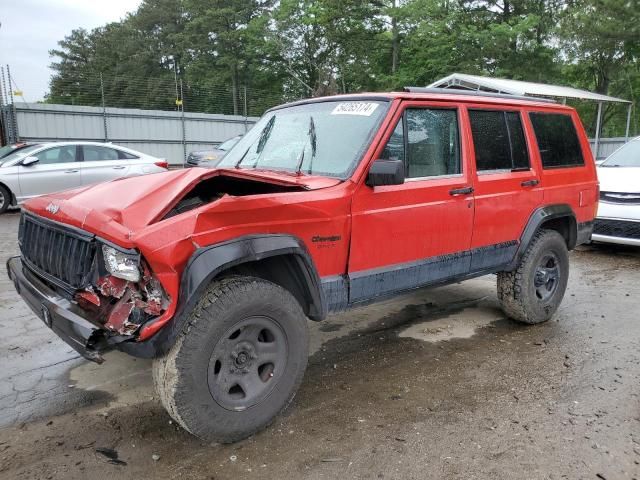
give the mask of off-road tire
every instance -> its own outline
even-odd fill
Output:
[[[509,272],[499,272],[497,276],[497,295],[503,310],[507,316],[516,321],[528,324],[538,324],[549,320],[557,310],[563,298],[567,284],[569,272],[569,261],[567,245],[564,238],[556,231],[543,229],[537,232],[530,244],[516,269]],[[541,296],[536,289],[536,271],[547,258],[555,258],[559,275],[553,291],[549,293],[549,297]]]
[[[153,360],[154,384],[163,405],[174,420],[193,435],[208,441],[230,443],[243,439],[264,428],[291,403],[301,382],[307,365],[309,340],[306,318],[299,303],[288,291],[269,281],[251,277],[229,277],[211,284],[190,314],[185,327],[166,356]],[[243,325],[253,321],[270,323],[280,339],[285,339],[286,355],[278,357],[287,359],[278,363],[284,366],[278,370],[272,365],[267,381],[276,381],[263,399],[243,410],[235,410],[222,402],[220,398],[233,402],[230,389],[222,388],[216,389],[216,380],[212,380],[212,361],[217,371],[225,376],[251,374],[259,359],[255,361],[247,371],[236,370],[238,354],[234,349],[235,360],[224,354],[223,367],[219,369],[218,351],[226,351],[233,342],[239,342],[245,335],[245,329],[232,340],[237,325]],[[249,323],[247,336],[256,328]],[[250,354],[242,358],[254,358]],[[208,386],[213,382],[213,390]],[[258,335],[264,335],[263,329]]]
[[[4,186],[0,184],[0,214],[5,213],[11,204],[12,198],[11,192]]]

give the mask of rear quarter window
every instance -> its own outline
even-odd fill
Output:
[[[571,116],[566,114],[531,112],[530,117],[536,138],[544,169],[584,166],[584,160],[576,129]]]
[[[121,150],[117,150],[119,159],[138,159],[139,157],[130,153]]]

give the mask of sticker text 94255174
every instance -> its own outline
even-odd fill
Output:
[[[378,103],[368,102],[354,101],[352,102],[341,102],[335,107],[331,113],[331,115],[349,115],[370,116],[375,111],[379,104]]]

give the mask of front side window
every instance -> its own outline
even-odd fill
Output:
[[[576,130],[570,115],[563,114],[532,112],[530,116],[542,160],[543,168],[547,169],[551,168],[580,166],[584,165],[584,160],[581,149]]]
[[[0,165],[9,164],[30,155],[34,150],[41,148],[41,145],[32,145],[17,150],[11,153],[0,159]]]
[[[227,151],[229,150],[240,140],[241,136],[236,136],[221,143],[217,148],[218,150]]]
[[[381,159],[390,160],[399,160],[405,163],[405,152],[404,123],[402,117],[398,122],[381,155]]]
[[[118,160],[119,158],[118,151],[111,148],[93,145],[83,145],[83,157],[84,161],[103,161]]]
[[[469,115],[475,153],[477,171],[501,171],[528,170],[530,166],[526,143],[519,113],[514,112],[479,110],[469,110]]]
[[[258,122],[229,152],[218,165],[219,168],[234,168],[276,170],[305,174],[312,174],[345,179],[349,177],[362,157],[388,107],[388,103],[383,101],[354,100],[317,102],[281,108],[267,113]]]
[[[399,121],[382,154],[383,159],[399,159],[405,163],[405,178],[419,178],[461,174],[461,168],[457,110],[420,108],[409,108],[404,113],[404,117]]]
[[[76,161],[76,145],[67,145],[65,146],[55,147],[39,152],[34,155],[38,158],[38,164],[68,163]]]

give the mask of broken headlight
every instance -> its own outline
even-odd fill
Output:
[[[126,253],[107,245],[102,244],[102,250],[104,262],[106,270],[116,277],[126,280],[134,282],[140,281],[140,270],[139,266],[140,262],[140,257],[137,253],[135,254]]]

